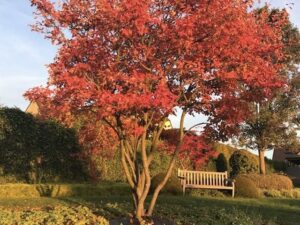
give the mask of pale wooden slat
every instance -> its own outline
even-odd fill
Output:
[[[234,183],[232,186],[226,186],[225,180],[228,178],[228,174],[226,170],[226,172],[215,172],[199,171],[195,171],[181,170],[179,169],[177,174],[181,179],[181,183],[184,188],[192,188],[223,189],[233,190],[233,195],[231,196],[234,196]]]

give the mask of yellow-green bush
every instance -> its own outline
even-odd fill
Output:
[[[254,182],[250,179],[244,176],[237,176],[236,181],[235,179],[235,184],[236,196],[241,197],[254,198],[258,198],[260,197],[260,193]]]
[[[0,224],[3,225],[45,225],[43,224],[52,225],[64,224],[73,225],[109,225],[109,222],[105,218],[98,216],[94,215],[87,207],[79,206],[75,207],[57,206],[59,207],[41,209],[27,210],[22,211],[2,208],[0,208]]]
[[[99,185],[87,184],[43,184],[39,185],[21,184],[10,184],[0,185],[0,198],[21,198],[44,197],[60,197],[83,196],[96,196],[119,195],[126,195],[130,194],[130,190],[128,185],[122,183],[111,185],[108,183]]]
[[[168,180],[166,184],[162,190],[160,191],[163,193],[170,193],[175,195],[180,194],[182,193],[182,189],[180,181],[175,175],[172,175]],[[158,174],[152,178],[151,185],[151,191],[154,191],[155,189],[163,179],[165,175],[164,173],[160,173]]]
[[[269,174],[265,175],[255,174],[245,174],[240,176],[248,177],[247,178],[252,180],[258,188],[262,189],[273,190],[290,190],[293,188],[293,184],[291,179],[287,176],[276,174]]]

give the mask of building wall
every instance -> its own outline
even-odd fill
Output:
[[[38,104],[34,102],[30,102],[30,103],[26,109],[25,112],[30,113],[35,116],[39,114],[39,109]]]

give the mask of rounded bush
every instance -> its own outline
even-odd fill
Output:
[[[260,196],[259,190],[256,186],[254,182],[250,179],[246,177],[242,176],[238,176],[235,182],[236,196],[240,197],[253,198],[259,198]]]
[[[257,172],[258,170],[258,158],[249,152],[245,150],[237,150],[231,156],[229,161],[231,169],[231,175],[232,177],[236,177],[238,174],[253,173]]]
[[[176,195],[182,193],[182,189],[180,181],[175,175],[171,175],[171,176],[168,180],[166,184],[161,191],[163,193],[168,193]],[[165,174],[164,173],[160,173],[158,174],[152,178],[151,185],[151,191],[153,192],[155,189],[163,179],[165,176]]]
[[[276,174],[269,174],[265,175],[255,174],[245,174],[243,176],[253,181],[258,188],[268,190],[291,190],[293,187],[293,183],[291,179],[287,176]]]

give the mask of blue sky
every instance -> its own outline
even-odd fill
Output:
[[[33,23],[32,9],[29,0],[0,0],[0,104],[11,107],[15,106],[24,110],[28,104],[28,103],[23,97],[24,92],[30,88],[33,87],[45,84],[47,80],[47,70],[45,65],[51,62],[55,54],[55,49],[48,41],[43,39],[42,35],[31,31],[29,24]],[[289,10],[292,22],[300,28],[300,1],[292,0],[271,0],[270,2],[272,6],[279,7],[284,7],[288,4],[294,1],[293,9]],[[189,127],[205,118],[198,116],[196,117],[190,117],[187,119],[186,126]],[[171,117],[174,126],[178,126],[178,118]]]

